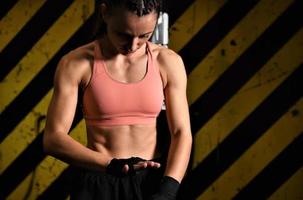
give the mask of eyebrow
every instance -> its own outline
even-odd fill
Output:
[[[119,34],[125,35],[128,36],[132,36],[130,37],[134,36],[126,32],[118,31],[116,32]],[[153,31],[145,33],[144,33],[138,36],[148,35],[147,34],[153,33]]]

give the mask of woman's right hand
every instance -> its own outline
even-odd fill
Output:
[[[109,164],[106,168],[106,172],[117,176],[123,176],[127,174],[131,174],[135,172],[136,171],[147,168],[158,168],[162,165],[160,163],[153,161],[144,160],[144,159],[137,157],[130,157],[132,158],[124,159],[117,159],[115,158],[111,160]]]
[[[133,167],[135,171],[140,170],[146,168],[160,168],[161,166],[162,165],[158,162],[152,161],[145,160],[147,161],[139,161],[138,163],[134,164],[133,163]],[[122,171],[127,174],[130,169],[129,165],[127,164],[126,163],[123,167]]]

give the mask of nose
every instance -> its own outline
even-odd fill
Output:
[[[137,50],[140,45],[140,41],[138,37],[133,37],[130,44],[130,51],[134,51]]]

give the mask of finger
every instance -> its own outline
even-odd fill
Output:
[[[149,167],[158,168],[162,165],[161,164],[157,162],[152,161],[148,161],[148,165]]]
[[[129,170],[129,166],[126,164],[125,164],[122,169],[123,174],[124,173],[127,173]]]
[[[162,167],[161,166],[161,164],[157,162],[155,162],[153,167],[158,168]]]
[[[142,161],[144,162],[139,162],[136,164],[134,164],[134,169],[137,170],[149,167],[154,168],[158,168],[162,165],[160,163],[152,161]]]
[[[141,161],[136,164],[137,165],[152,166],[153,167],[154,165],[158,165],[156,166],[160,165],[160,163],[153,161]]]
[[[145,162],[141,162],[133,165],[135,170],[143,169],[147,167],[149,165]]]

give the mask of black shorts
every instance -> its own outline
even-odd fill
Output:
[[[72,187],[70,198],[70,200],[136,200],[146,200],[150,196],[157,191],[160,181],[163,176],[164,168],[162,164],[160,169],[149,168],[138,171],[131,175],[127,175],[122,177],[118,177],[104,172],[99,172],[82,169],[77,168],[73,170]]]

